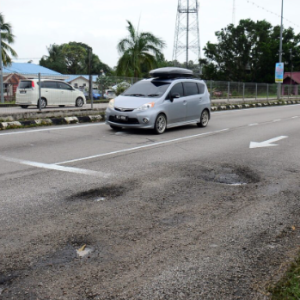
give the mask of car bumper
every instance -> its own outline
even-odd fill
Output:
[[[135,112],[136,111],[130,112],[121,112],[108,108],[107,107],[105,114],[105,120],[106,124],[111,125],[118,127],[133,128],[142,128],[149,129],[154,128],[155,120],[156,116],[156,112],[147,111]],[[125,118],[127,119],[122,119]]]

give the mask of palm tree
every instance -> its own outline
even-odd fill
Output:
[[[4,19],[4,15],[0,12],[0,19],[1,33],[2,57],[3,65],[5,66],[10,65],[12,61],[10,56],[9,55],[9,54],[13,56],[13,57],[17,57],[17,53],[8,45],[14,43],[14,36],[12,33],[12,28],[10,24],[9,23],[5,23]]]
[[[161,51],[165,46],[165,42],[159,38],[148,32],[142,32],[140,33],[135,29],[130,21],[127,21],[128,25],[129,36],[125,38],[120,41],[117,47],[118,51],[121,55],[120,59],[118,60],[117,69],[116,68],[117,75],[135,77],[141,77],[144,70],[150,71],[156,65],[157,61],[157,57],[161,57],[163,55]]]

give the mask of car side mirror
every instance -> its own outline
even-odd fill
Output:
[[[179,98],[180,98],[180,94],[176,93],[172,94],[171,93],[170,100],[173,102],[174,99]]]

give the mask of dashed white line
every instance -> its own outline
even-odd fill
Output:
[[[249,126],[257,126],[259,124],[257,123],[253,123],[251,124],[247,125]]]
[[[273,122],[278,122],[282,120],[280,119],[277,119],[273,120]]]
[[[296,116],[292,117],[292,119],[295,119],[299,117],[300,116]]]
[[[56,165],[58,165],[70,163],[97,158],[121,153],[133,151],[156,146],[179,141],[187,139],[191,139],[197,137],[203,136],[205,135],[223,132],[229,130],[229,128],[227,128],[222,130],[216,131],[203,133],[184,137],[165,141],[149,144],[137,147],[129,148],[106,153],[99,154],[91,156],[75,159],[56,163]]]

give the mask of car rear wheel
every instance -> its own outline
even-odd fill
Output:
[[[65,107],[65,105],[59,105],[59,107]]]
[[[20,107],[24,109],[28,108],[28,105],[21,105]]]
[[[207,109],[203,110],[200,118],[200,123],[198,123],[196,124],[200,127],[206,127],[208,125],[209,119],[209,114],[207,110],[205,110]]]
[[[77,98],[76,101],[76,106],[78,107],[82,107],[84,103],[83,99],[81,98]]]
[[[159,114],[156,119],[155,123],[154,130],[156,134],[161,134],[165,132],[167,126],[167,122],[166,118],[164,114]]]
[[[47,104],[46,100],[42,98],[42,99],[38,101],[37,105],[37,109],[38,108],[42,107],[40,108],[42,109],[46,108]]]

